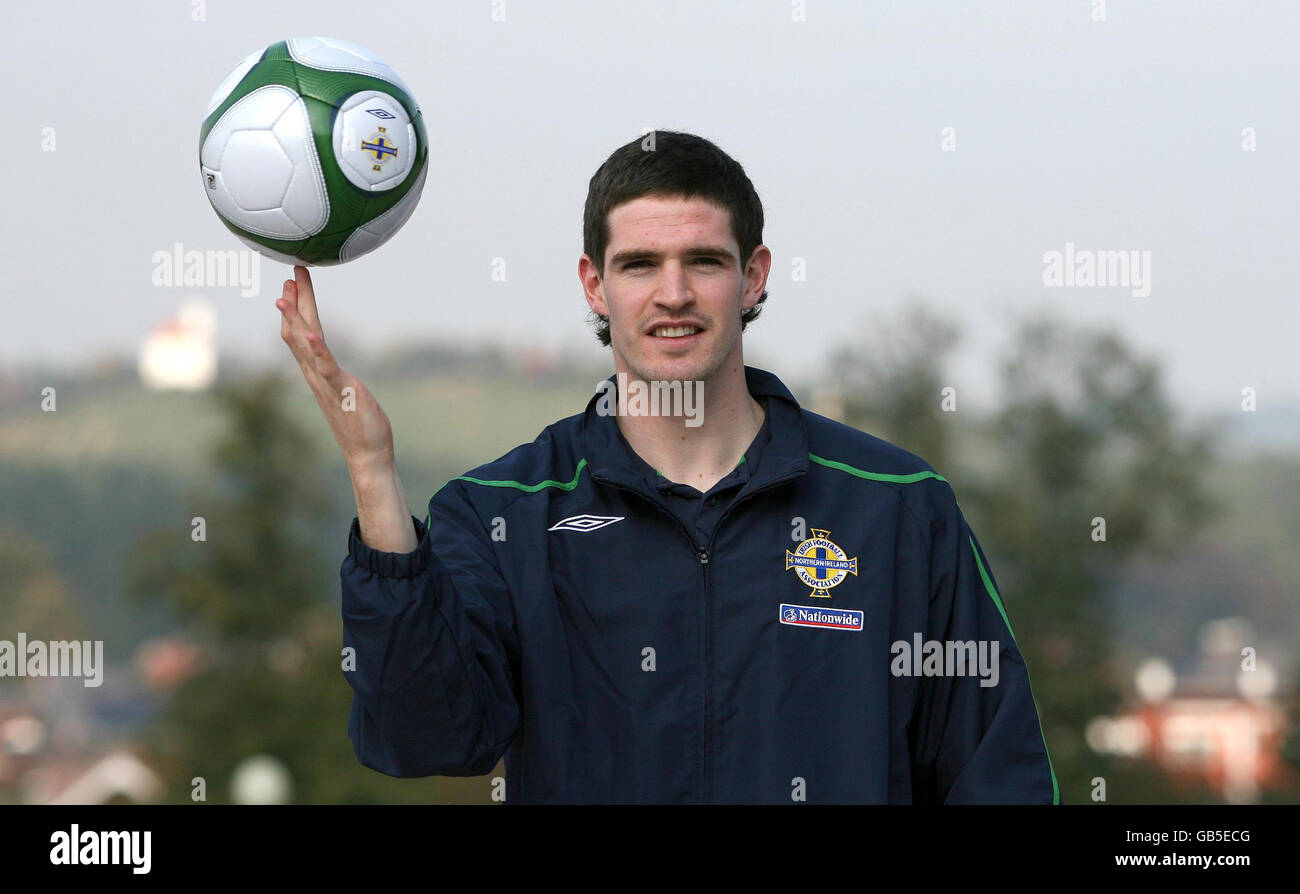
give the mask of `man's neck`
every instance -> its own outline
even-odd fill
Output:
[[[698,426],[687,426],[682,415],[619,415],[615,417],[620,430],[634,451],[664,477],[674,482],[689,485],[704,493],[735,468],[762,426],[765,410],[750,394],[745,379],[743,362],[738,361],[721,368],[716,375],[702,383],[703,401]],[[630,384],[635,378],[629,372],[625,381]]]

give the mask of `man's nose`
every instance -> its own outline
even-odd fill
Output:
[[[671,307],[680,307],[690,304],[694,299],[693,293],[686,270],[686,266],[681,262],[670,260],[665,263],[663,277],[661,281],[658,295],[660,304]]]

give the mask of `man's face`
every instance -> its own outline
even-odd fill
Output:
[[[752,307],[763,292],[771,262],[770,250],[759,245],[744,268],[731,229],[728,211],[705,200],[647,196],[616,206],[609,215],[610,238],[603,278],[590,257],[583,255],[578,270],[592,311],[608,317],[616,370],[644,380],[707,380],[729,363],[738,366],[741,358],[741,311]]]

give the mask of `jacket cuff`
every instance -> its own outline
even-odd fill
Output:
[[[358,519],[355,515],[350,526],[348,549],[351,558],[358,567],[378,576],[394,578],[410,578],[426,573],[431,563],[431,540],[424,522],[411,515],[418,543],[416,548],[408,553],[386,552],[368,546],[361,538]]]

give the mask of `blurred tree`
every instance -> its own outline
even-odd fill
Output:
[[[19,632],[25,633],[28,641],[66,641],[87,639],[88,627],[78,610],[67,581],[55,566],[46,545],[13,524],[3,523],[0,527],[0,565],[4,578],[0,592],[0,637],[14,642]],[[0,675],[0,701],[27,698],[34,691],[36,679]],[[52,687],[40,686],[45,692],[53,692]]]
[[[5,636],[11,639],[20,631],[25,632],[30,640],[69,640],[85,638],[86,626],[78,611],[66,581],[56,568],[45,543],[33,538],[15,525],[5,523],[0,525],[0,566],[4,575],[4,586],[0,588],[0,618],[4,619]]]
[[[1284,735],[1281,753],[1286,779],[1281,791],[1270,793],[1270,797],[1265,799],[1265,803],[1296,803],[1300,796],[1300,675],[1296,675],[1283,702],[1287,731]]]
[[[1114,713],[1122,704],[1121,679],[1111,651],[1113,632],[1106,596],[1129,558],[1143,552],[1167,554],[1184,545],[1218,508],[1201,485],[1213,448],[1208,433],[1178,430],[1155,364],[1136,358],[1120,339],[1111,333],[1070,330],[1048,319],[1024,319],[1015,327],[1011,349],[1001,368],[1004,402],[991,418],[976,420],[940,410],[940,384],[949,381],[943,364],[958,338],[954,327],[920,308],[912,310],[902,338],[886,332],[890,345],[836,355],[835,378],[849,385],[848,424],[871,431],[927,460],[952,483],[962,509],[988,556],[1031,674],[1032,686],[1064,801],[1091,804],[1092,779],[1106,776],[1109,802],[1207,800],[1208,791],[1175,788],[1146,765],[1100,757],[1087,749],[1082,730],[1091,718]],[[1093,537],[1104,519],[1105,540]]]
[[[951,443],[951,415],[942,411],[940,403],[945,361],[959,340],[959,330],[953,323],[929,311],[923,304],[912,304],[899,325],[880,324],[874,338],[867,342],[868,347],[842,348],[831,359],[832,380],[839,383],[846,420],[854,426],[873,433],[924,458],[936,468],[950,468]]]
[[[1066,797],[1082,801],[1099,761],[1084,745],[1083,729],[1090,718],[1115,712],[1123,703],[1123,677],[1112,657],[1113,626],[1107,597],[1131,557],[1144,553],[1168,555],[1185,546],[1218,509],[1202,483],[1212,456],[1212,440],[1208,432],[1179,430],[1154,362],[1138,359],[1114,333],[1070,330],[1042,318],[1020,322],[1012,351],[1002,366],[1005,399],[991,426],[1000,448],[1000,468],[987,485],[972,492],[970,506],[1003,562],[1002,586],[1014,594],[1007,606],[1025,632],[1022,650],[1040,688],[1036,695],[1048,740],[1059,744],[1054,755]],[[1148,796],[1133,787],[1110,785],[1110,802]]]
[[[325,559],[309,533],[313,517],[328,510],[310,438],[291,422],[283,406],[281,379],[270,375],[244,386],[225,386],[214,395],[231,425],[215,448],[213,492],[197,498],[194,514],[206,522],[206,541],[193,541],[188,517],[151,531],[140,539],[129,560],[129,590],[137,600],[166,600],[187,626],[184,635],[202,648],[201,668],[172,691],[164,715],[148,739],[153,764],[168,774],[168,801],[190,802],[192,778],[204,778],[208,804],[229,801],[231,773],[240,761],[258,753],[279,759],[291,773],[295,803],[419,803],[488,800],[488,780],[395,780],[359,765],[346,732],[352,692],[341,671],[341,622],[338,612],[337,558]]]

